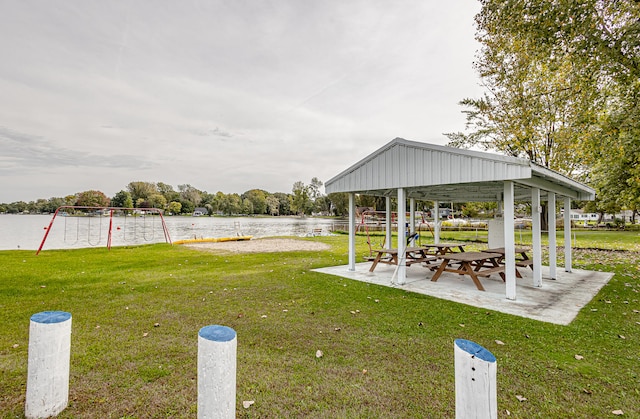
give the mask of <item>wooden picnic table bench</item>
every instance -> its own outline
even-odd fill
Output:
[[[405,250],[405,260],[406,266],[410,266],[413,264],[423,262],[429,264],[438,260],[434,255],[429,255],[424,247],[407,247]],[[398,249],[378,249],[375,257],[369,271],[373,273],[378,263],[382,263],[394,265],[398,265]]]
[[[465,252],[464,248],[465,244],[453,243],[437,243],[433,244],[427,244],[421,245],[428,249],[435,249],[434,255],[441,255],[449,253],[453,253],[456,251],[453,249],[457,248],[459,252]]]
[[[533,259],[530,259],[526,253],[527,249],[520,247],[516,247],[515,250],[516,255],[516,259],[515,263],[517,267],[530,267],[533,271]],[[501,247],[499,248],[495,248],[482,250],[483,252],[496,253],[500,253],[502,256],[502,258],[498,260],[498,263],[503,264],[504,263],[505,247]],[[521,278],[520,273],[516,270],[516,277]]]
[[[470,276],[477,288],[482,291],[486,291],[477,277],[481,276],[486,277],[496,273],[500,274],[501,278],[505,280],[504,272],[505,266],[498,263],[499,258],[503,256],[499,253],[479,252],[458,252],[454,253],[449,253],[439,256],[442,260],[442,262],[430,281],[436,282],[444,271],[451,272]],[[450,262],[459,263],[458,267],[449,266]]]

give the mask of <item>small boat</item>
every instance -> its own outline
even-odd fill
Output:
[[[182,244],[199,243],[216,242],[239,241],[244,241],[249,240],[254,236],[234,236],[230,237],[209,238],[189,239],[173,241],[173,244]]]

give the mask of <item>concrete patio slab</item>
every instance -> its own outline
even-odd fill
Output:
[[[517,279],[516,300],[507,300],[505,296],[505,284],[497,274],[480,280],[486,291],[478,290],[470,277],[444,272],[437,282],[430,282],[433,272],[417,264],[407,268],[406,283],[402,285],[395,284],[391,282],[396,266],[386,265],[378,265],[373,273],[368,272],[371,262],[357,263],[355,271],[349,271],[346,265],[314,269],[314,271],[378,285],[393,287],[473,306],[556,324],[567,325],[573,321],[579,312],[613,276],[614,273],[588,271],[575,269],[569,274],[559,267],[556,280],[549,279],[548,267],[543,267],[543,280],[542,287],[534,287],[531,269],[519,268],[523,278]]]

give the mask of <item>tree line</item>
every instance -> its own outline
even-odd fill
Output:
[[[89,190],[61,197],[43,198],[28,202],[21,201],[0,204],[0,213],[52,213],[62,206],[118,207],[123,208],[158,208],[170,214],[183,215],[192,215],[197,208],[205,209],[207,215],[269,215],[276,216],[317,214],[342,216],[348,213],[348,194],[333,194],[325,195],[320,191],[324,183],[314,177],[308,185],[301,181],[294,182],[291,193],[276,192],[271,193],[261,189],[251,189],[241,194],[217,192],[212,194],[188,184],[180,184],[175,190],[172,185],[162,182],[133,181],[110,198],[100,190]]]

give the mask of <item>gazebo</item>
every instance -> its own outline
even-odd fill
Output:
[[[556,226],[556,199],[562,199],[564,208],[565,272],[571,272],[571,230],[570,209],[572,200],[595,200],[595,190],[568,177],[524,159],[489,153],[454,148],[396,138],[387,144],[326,182],[325,189],[327,193],[349,193],[349,271],[356,271],[355,240],[355,195],[360,194],[386,197],[387,243],[391,243],[390,209],[392,196],[397,199],[397,226],[404,226],[407,221],[414,226],[415,200],[434,201],[434,219],[439,220],[439,202],[466,202],[495,201],[501,203],[503,210],[503,229],[505,253],[505,267],[506,299],[516,300],[516,269],[514,229],[514,202],[519,201],[530,201],[532,210],[533,286],[542,287],[541,259],[542,255],[541,238],[541,201],[548,201],[548,226]],[[549,276],[555,280],[557,262],[555,234],[549,234]],[[406,263],[400,256],[397,271],[397,284],[404,285],[406,278]],[[404,255],[406,247],[405,239],[398,239],[398,255]],[[434,241],[439,243],[439,226],[435,222]],[[406,203],[408,199],[410,220],[406,219]]]

